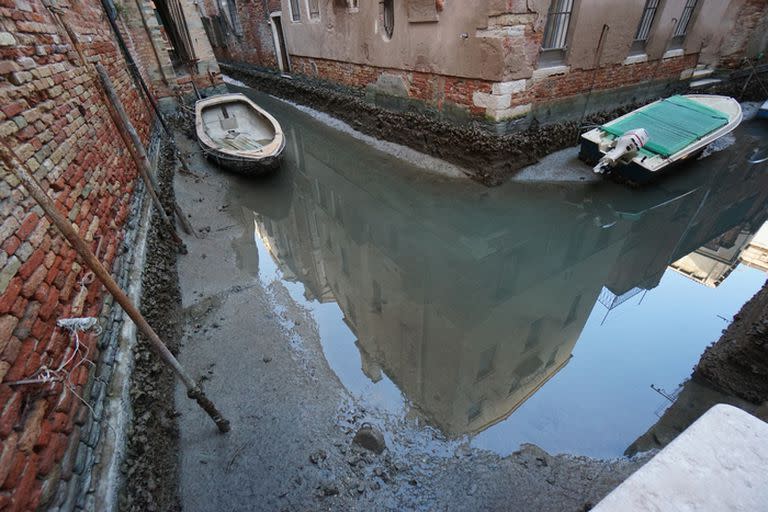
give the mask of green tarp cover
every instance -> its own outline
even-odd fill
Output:
[[[601,129],[617,137],[632,129],[643,128],[647,130],[649,137],[649,142],[643,147],[644,153],[648,152],[666,157],[678,152],[687,146],[728,123],[728,118],[725,114],[693,100],[680,96],[671,96],[623,119],[603,125]]]

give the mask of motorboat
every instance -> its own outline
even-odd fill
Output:
[[[631,183],[642,184],[650,181],[678,163],[698,157],[708,145],[732,131],[739,125],[743,118],[741,106],[735,99],[725,96],[692,94],[674,96],[653,102],[581,135],[579,158],[593,166],[594,172],[601,174],[617,174]]]

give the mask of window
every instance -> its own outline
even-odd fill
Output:
[[[374,279],[372,283],[373,285],[373,294],[372,305],[373,311],[380,314],[382,311],[382,300],[381,287],[379,283]]]
[[[542,329],[543,323],[544,318],[540,318],[532,323],[531,322],[529,333],[525,345],[525,350],[528,350],[540,342],[540,334]]]
[[[657,12],[660,0],[647,0],[634,39],[631,51],[633,54],[644,53],[646,44]]]
[[[540,59],[540,63],[547,64],[555,64],[560,62],[564,59],[567,40],[568,30],[573,7],[573,0],[552,0],[547,16],[542,46],[542,53]]]
[[[393,34],[394,26],[394,0],[383,0],[381,4],[383,12],[382,13],[383,25],[385,33],[387,39],[391,39]]]
[[[291,18],[293,22],[298,22],[301,20],[300,7],[299,0],[290,0],[290,4]]]
[[[480,416],[482,412],[483,401],[482,399],[479,401],[471,404],[467,411],[467,423],[469,424]]]
[[[694,12],[697,4],[697,0],[686,0],[686,2],[679,20],[674,30],[672,44],[681,45],[690,27]]]
[[[311,19],[319,19],[320,17],[319,0],[307,0],[309,15]]]
[[[565,49],[567,33],[573,5],[573,0],[553,0],[548,13],[547,18],[542,46],[542,50],[560,50]]]
[[[234,0],[221,0],[220,4],[225,14],[225,18],[233,33],[237,36],[242,36],[243,33],[237,10],[237,7]]]
[[[476,377],[477,381],[481,380],[493,372],[494,368],[494,361],[496,353],[496,345],[482,352],[480,355],[478,370]]]

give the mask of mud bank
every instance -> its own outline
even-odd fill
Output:
[[[132,421],[129,427],[125,458],[121,470],[124,481],[119,498],[119,511],[167,511],[180,510],[177,488],[178,432],[173,396],[175,382],[173,374],[158,358],[143,335],[139,334],[134,352],[135,362],[130,391]],[[164,225],[157,215],[153,214],[147,242],[147,256],[144,269],[141,308],[143,314],[172,352],[176,354],[179,348],[179,306],[180,300],[176,264],[177,252],[175,244],[168,236]],[[172,207],[175,159],[169,145],[161,143],[157,178],[160,186],[159,195],[166,208]]]
[[[541,126],[534,125],[511,135],[496,135],[474,123],[462,125],[446,122],[424,113],[390,111],[373,105],[365,100],[360,92],[332,87],[318,81],[297,77],[289,80],[273,74],[240,65],[222,63],[221,67],[229,75],[258,90],[305,105],[329,114],[347,123],[355,129],[367,135],[409,147],[415,150],[452,163],[464,169],[472,179],[489,186],[499,185],[521,168],[532,164],[553,152],[576,144],[579,122],[569,121]],[[600,124],[640,106],[630,105],[608,112],[586,116],[583,124]]]
[[[768,281],[761,290],[745,304],[718,341],[709,347],[704,353],[694,373],[694,378],[698,378],[718,389],[755,404],[768,403]]]

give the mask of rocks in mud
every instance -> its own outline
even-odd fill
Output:
[[[311,454],[309,457],[310,462],[311,462],[316,465],[317,465],[323,461],[326,460],[327,456],[328,456],[326,451],[321,449],[319,449]]]
[[[386,444],[382,433],[365,422],[360,428],[355,435],[352,441],[355,444],[375,453],[380,454],[385,450]]]

